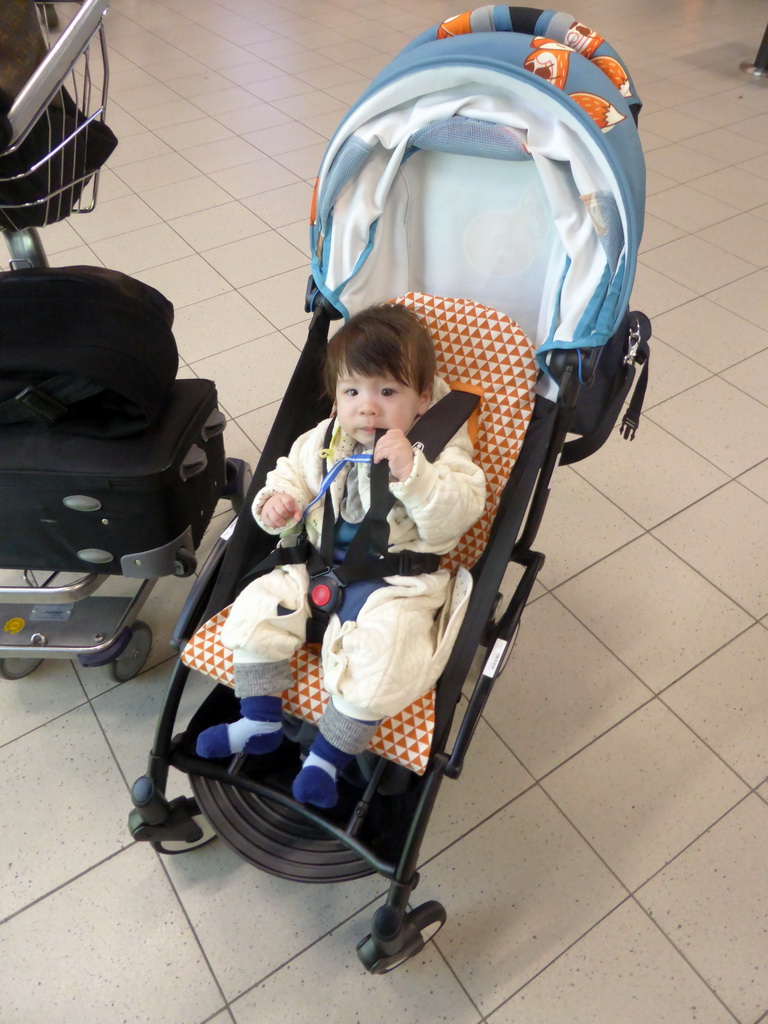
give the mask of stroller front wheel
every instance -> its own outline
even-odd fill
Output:
[[[389,973],[421,952],[425,946],[437,933],[445,922],[447,917],[445,909],[439,902],[431,900],[402,915],[393,907],[387,905],[380,908],[374,916],[373,931],[357,945],[358,957],[368,972],[374,974]]]

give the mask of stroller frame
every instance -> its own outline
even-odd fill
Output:
[[[502,492],[486,548],[471,572],[474,584],[467,611],[438,684],[432,750],[422,777],[382,759],[358,758],[352,783],[339,779],[340,805],[326,813],[296,802],[290,794],[289,774],[308,738],[305,725],[283,721],[288,742],[266,759],[235,755],[228,763],[204,760],[195,754],[195,739],[203,728],[238,712],[232,689],[216,686],[182,733],[175,735],[175,723],[190,670],[181,661],[175,666],[158,722],[146,773],[133,784],[129,829],[136,840],[148,841],[160,853],[179,853],[210,842],[207,821],[243,859],[279,877],[308,882],[341,881],[377,872],[390,881],[386,900],[373,914],[370,933],[357,944],[358,957],[369,973],[387,973],[417,954],[446,920],[445,908],[433,899],[412,907],[422,843],[444,777],[457,780],[487,700],[512,650],[521,616],[546,557],[534,547],[556,468],[592,454],[608,437],[631,385],[635,362],[644,362],[649,331],[644,316],[626,311],[633,269],[631,250],[624,283],[612,292],[615,312],[602,339],[561,346],[552,342],[540,364],[548,372],[548,386],[538,394],[523,444]],[[314,313],[306,342],[264,448],[246,502],[262,487],[267,473],[296,437],[328,413],[329,401],[320,397],[321,366],[331,320],[340,317],[351,268],[336,260],[329,240],[333,218],[321,187],[311,231],[312,269],[305,308]],[[198,627],[233,601],[241,575],[268,555],[274,539],[239,519],[209,558],[181,615],[174,639],[179,649]],[[347,116],[346,125],[363,124],[376,97],[392,86],[392,108],[400,97],[394,87],[410,75],[458,52],[460,40],[448,38],[439,57],[420,51],[420,36],[381,75]],[[525,8],[487,7],[454,20],[486,23],[476,36],[459,30],[473,59],[478,58],[481,31],[509,29],[521,19],[519,50],[523,38],[544,36],[542,61],[549,62],[546,33],[534,27],[552,13]],[[365,166],[360,144],[335,164],[346,140],[329,145],[320,175],[334,201],[343,194],[345,168]],[[166,793],[171,766],[189,776],[194,796],[168,800]],[[375,833],[386,800],[393,817],[408,820],[383,836]],[[600,393],[598,414],[587,427],[584,407],[589,387]],[[520,574],[510,598],[502,598],[502,582],[511,565]],[[376,183],[357,206],[376,218]],[[452,728],[464,686],[474,676],[454,739]],[[414,289],[396,281],[378,285],[394,296]],[[366,221],[354,239],[365,247],[371,221]],[[624,121],[637,112],[616,95]],[[479,672],[472,666],[479,646],[487,652]],[[439,27],[438,40],[453,35],[448,21]],[[534,72],[525,87],[546,89]],[[640,188],[641,170],[638,166],[629,193]],[[363,261],[352,247],[354,272]],[[601,131],[581,112],[592,133]],[[377,263],[365,279],[369,282],[381,267]],[[567,15],[552,17],[567,28]],[[419,281],[414,290],[433,292]],[[642,212],[630,230],[640,230]],[[294,764],[280,763],[283,752]],[[464,293],[450,288],[442,296]]]
[[[472,601],[441,679],[432,754],[426,773],[419,780],[413,819],[398,853],[382,857],[361,838],[377,792],[383,784],[396,792],[404,777],[417,778],[406,770],[379,758],[348,814],[340,822],[292,799],[288,788],[278,790],[252,773],[255,760],[236,754],[226,766],[195,757],[188,734],[175,735],[176,718],[190,670],[180,661],[176,664],[159,718],[146,772],[133,784],[129,828],[135,840],[148,841],[159,853],[182,853],[205,844],[213,838],[209,824],[243,857],[264,870],[295,880],[318,881],[349,879],[376,872],[391,881],[386,901],[374,914],[370,932],[357,947],[361,963],[372,973],[386,973],[417,954],[446,918],[445,909],[434,899],[409,909],[412,894],[419,881],[418,865],[421,846],[444,777],[458,780],[471,741],[490,694],[510,654],[523,611],[546,556],[532,547],[547,504],[552,473],[575,441],[568,441],[581,388],[588,387],[603,350],[563,353],[557,401],[539,397],[523,445],[503,493],[486,551],[472,572],[475,582]],[[204,621],[226,604],[245,535],[261,534],[239,520],[219,541],[204,566],[177,623],[173,644],[180,649],[200,622]],[[327,305],[323,299],[315,311],[307,342],[286,393],[306,395],[316,380],[330,321]],[[280,412],[254,476],[250,495],[262,485],[264,476],[289,441]],[[455,740],[449,747],[449,731],[479,643],[488,654],[474,682]],[[238,831],[238,804],[258,803],[270,819],[263,836],[254,832],[245,840]],[[195,797],[166,798],[170,767],[189,775]],[[510,563],[523,568],[521,576],[503,612],[496,617],[503,578]],[[270,851],[271,838],[283,829],[291,835],[293,864]],[[214,803],[225,788],[232,793],[231,806],[216,815]],[[629,390],[633,373],[630,361],[624,391]],[[306,399],[307,419],[311,419],[313,402]],[[272,544],[264,534],[257,542]],[[261,551],[251,551],[252,561]]]

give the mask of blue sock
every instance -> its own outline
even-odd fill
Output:
[[[240,699],[240,707],[243,717],[234,723],[213,726],[200,733],[197,740],[196,749],[199,756],[206,758],[225,758],[235,753],[262,754],[273,752],[282,743],[282,699],[278,696],[270,695],[257,697],[245,697]]]
[[[323,808],[333,807],[337,801],[336,781],[339,773],[352,761],[355,755],[347,753],[332,745],[319,731],[302,768],[294,781],[292,789],[293,795],[297,801]]]

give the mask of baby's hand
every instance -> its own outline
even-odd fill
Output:
[[[284,493],[277,493],[270,496],[261,508],[260,513],[261,518],[268,527],[274,529],[279,529],[283,527],[290,521],[300,521],[301,513],[295,500],[291,495]]]
[[[373,461],[377,463],[384,459],[388,459],[390,472],[398,481],[402,482],[410,476],[413,466],[414,456],[411,444],[401,429],[389,429],[380,439],[374,449]]]

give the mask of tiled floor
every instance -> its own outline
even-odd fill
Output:
[[[633,445],[614,437],[597,456],[559,474],[540,543],[549,556],[511,661],[491,700],[461,781],[446,784],[427,839],[420,897],[444,901],[449,921],[423,955],[386,979],[365,975],[353,953],[384,884],[377,878],[333,886],[299,886],[258,873],[217,842],[185,857],[161,858],[127,835],[128,785],[142,772],[171,661],[166,639],[188,588],[183,580],[163,580],[144,611],[157,636],[148,671],[123,686],[64,662],[48,661],[33,677],[2,685],[0,800],[4,870],[0,878],[2,1024],[287,1024],[292,1020],[547,1024],[749,1024],[768,1019],[768,270],[768,82],[747,78],[738,63],[756,53],[767,19],[763,0],[583,0],[575,14],[607,36],[629,63],[646,103],[641,125],[649,170],[647,222],[633,303],[654,318],[655,335],[646,418]],[[445,0],[114,0],[107,21],[113,68],[109,119],[121,142],[105,173],[97,211],[43,231],[53,264],[107,264],[159,287],[177,306],[176,333],[186,372],[215,378],[229,418],[228,452],[254,460],[305,335],[306,215],[312,180],[329,135],[368,80],[413,34],[457,10]],[[195,682],[185,695],[185,712],[195,708],[205,687]]]

